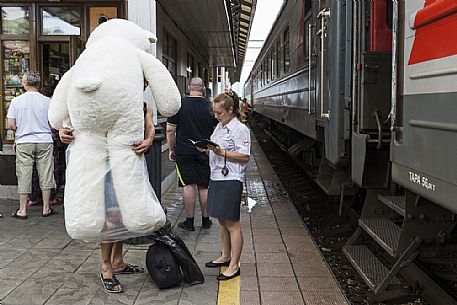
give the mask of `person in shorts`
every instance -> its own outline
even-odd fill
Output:
[[[50,102],[50,98],[45,96],[38,91],[41,80],[39,73],[34,71],[29,71],[22,77],[22,85],[26,92],[12,100],[7,114],[8,124],[8,128],[15,131],[16,169],[16,175],[18,180],[19,208],[11,216],[18,219],[24,220],[28,218],[26,209],[27,205],[28,195],[32,190],[32,178],[33,166],[35,163],[38,173],[40,186],[43,196],[43,205],[42,216],[46,217],[54,214],[54,209],[49,208],[49,203],[51,191],[55,186],[53,171],[53,142],[51,130],[48,121],[48,111]]]
[[[169,146],[169,159],[176,163],[176,167],[178,178],[178,185],[183,188],[183,198],[186,215],[186,220],[178,224],[178,227],[190,231],[194,231],[195,195],[198,190],[198,193],[202,216],[202,228],[207,229],[211,228],[212,223],[207,214],[207,199],[210,170],[207,155],[198,152],[192,141],[198,141],[209,139],[213,131],[215,123],[214,119],[211,113],[211,104],[203,95],[205,88],[203,80],[198,77],[192,78],[188,87],[189,92],[189,96],[183,98],[181,104],[181,108],[178,113],[167,120],[167,142]]]

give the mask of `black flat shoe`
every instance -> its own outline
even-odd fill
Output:
[[[220,281],[224,281],[232,279],[238,276],[240,276],[240,268],[238,268],[238,269],[234,274],[229,276],[225,275],[222,273],[217,276],[217,280]]]
[[[215,262],[211,261],[207,263],[205,263],[205,267],[210,268],[217,268],[223,266],[228,266],[230,265],[230,261],[224,262]]]
[[[17,211],[13,213],[12,212],[11,217],[22,220],[25,220],[29,217],[26,215],[22,216],[17,214],[19,210],[20,209],[16,210]]]

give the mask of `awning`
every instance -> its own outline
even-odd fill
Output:
[[[257,0],[158,0],[157,3],[165,13],[174,21],[177,26],[193,45],[203,58],[207,59],[209,66],[223,66],[228,68],[230,72],[230,78],[232,82],[239,80],[247,46],[251,26]]]

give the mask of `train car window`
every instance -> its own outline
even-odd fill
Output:
[[[286,75],[289,71],[290,63],[290,58],[289,39],[289,27],[288,27],[284,30],[283,39],[284,43],[283,46],[283,56],[284,68],[284,72]]]
[[[282,64],[281,47],[281,42],[280,38],[279,38],[276,44],[277,52],[277,72],[278,78],[281,74],[282,70]]]
[[[271,57],[271,77],[273,81],[276,77],[277,72],[276,71],[276,49],[274,44],[272,44]]]

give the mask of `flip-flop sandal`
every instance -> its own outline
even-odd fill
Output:
[[[124,291],[121,284],[120,283],[114,275],[113,276],[112,278],[103,278],[103,274],[100,274],[100,278],[102,282],[103,287],[106,293],[120,293],[124,292]],[[121,286],[119,290],[113,289],[117,286]]]
[[[17,212],[12,213],[11,216],[12,217],[18,219],[25,220],[29,217],[26,215],[22,216],[17,214],[19,210],[18,208],[16,211]]]
[[[123,269],[119,271],[114,271],[113,274],[135,274],[144,273],[144,269],[142,267],[135,265],[129,264],[127,263]]]
[[[47,217],[51,216],[55,214],[55,210],[51,208],[49,208],[49,212],[46,214],[42,214],[42,217]]]

